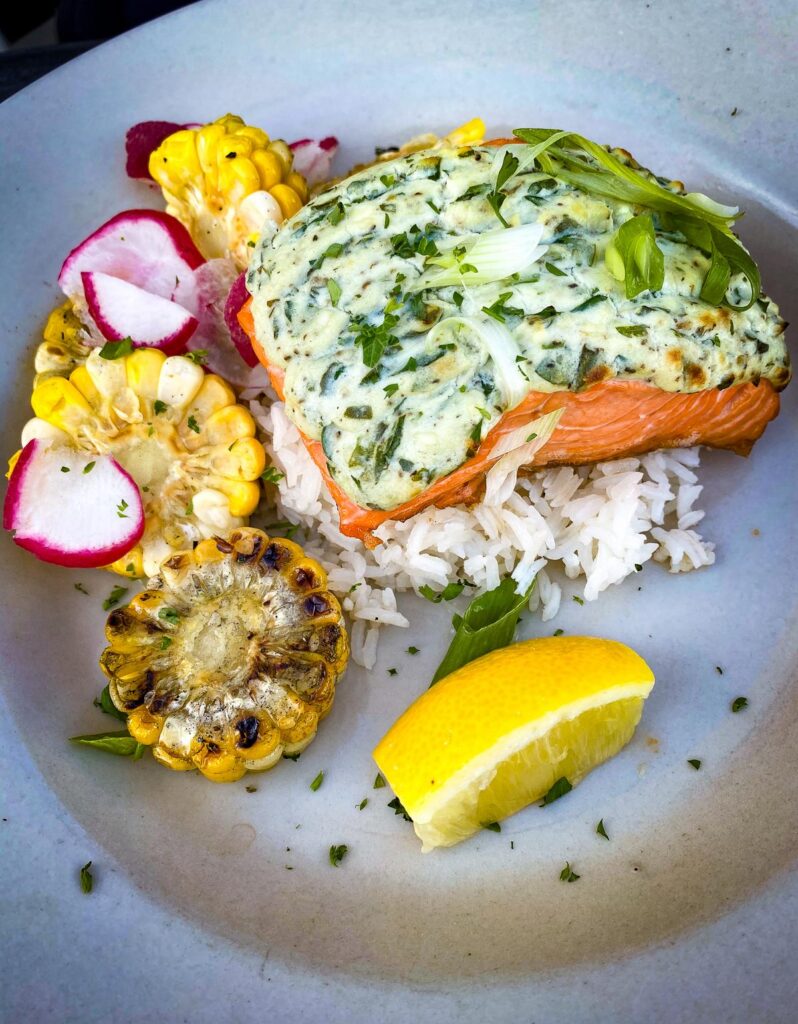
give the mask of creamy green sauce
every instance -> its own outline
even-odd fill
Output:
[[[697,298],[709,259],[676,235],[656,234],[665,256],[666,277],[661,292],[645,292],[630,301],[604,265],[604,249],[618,227],[638,211],[631,206],[587,194],[530,169],[511,179],[500,212],[510,226],[539,223],[547,253],[513,277],[490,283],[411,291],[430,253],[451,247],[453,238],[504,230],[486,197],[493,184],[494,148],[428,150],[362,171],[314,199],[270,238],[264,237],[253,255],[248,275],[257,335],[273,364],[284,370],[286,406],[291,420],[309,437],[322,442],[333,478],[357,504],[378,509],[394,509],[461,465],[502,415],[530,391],[579,390],[606,378],[645,380],[667,391],[688,392],[765,379],[782,388],[789,378],[789,362],[776,305],[764,297],[742,312],[712,307]],[[503,341],[503,366],[490,339],[498,330]]]

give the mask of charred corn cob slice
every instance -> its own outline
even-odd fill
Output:
[[[230,114],[196,129],[183,129],[166,138],[150,156],[149,171],[161,188],[167,203],[167,210],[187,227],[205,258],[232,257],[242,270],[246,267],[253,247],[265,225],[277,225],[297,212],[307,199],[308,191],[304,178],[292,170],[293,154],[285,142],[273,139],[258,128],[246,125],[242,118]]]
[[[328,590],[325,570],[290,540],[272,539],[258,529],[240,528],[223,538],[203,540],[195,549],[172,554],[133,602],[110,613],[105,630],[108,643],[100,658],[114,705],[128,715],[128,730],[139,742],[151,746],[156,760],[177,771],[194,768],[217,783],[237,780],[248,770],[261,771],[272,767],[283,754],[301,752],[314,738],[319,722],[331,709],[337,681],[348,663],[348,641],[339,602]]]
[[[89,334],[73,311],[71,303],[67,302],[52,311],[46,323],[43,333],[43,340],[36,350],[34,365],[35,370],[34,387],[53,376],[67,377],[77,366],[84,364],[91,350]]]
[[[154,574],[164,557],[203,539],[243,526],[258,504],[260,493],[259,479],[265,467],[265,451],[255,436],[255,424],[249,411],[237,403],[232,388],[218,376],[208,373],[186,356],[167,356],[154,349],[139,349],[118,359],[104,359],[96,348],[91,349],[84,365],[74,368],[69,377],[51,376],[40,382],[30,398],[35,416],[22,430],[23,445],[35,436],[75,446],[85,452],[113,455],[134,479],[142,494],[146,524],[141,543],[108,568],[130,578]]]

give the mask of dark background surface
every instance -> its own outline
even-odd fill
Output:
[[[59,0],[27,0],[26,4],[6,3],[0,7],[0,32],[7,47],[0,52],[0,100],[4,99],[48,72],[101,42],[168,12],[188,5],[192,0]]]

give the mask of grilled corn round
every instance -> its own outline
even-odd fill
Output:
[[[237,780],[247,771],[271,768],[283,755],[299,752],[310,743],[333,702],[336,682],[347,666],[348,642],[340,605],[327,588],[326,572],[294,542],[270,538],[260,530],[242,527],[228,537],[203,540],[195,549],[171,555],[132,603],[109,614],[106,629],[108,644],[99,661],[109,681],[109,691],[116,708],[127,713],[129,731],[139,742],[151,746],[156,760],[175,770],[196,769],[217,783]]]

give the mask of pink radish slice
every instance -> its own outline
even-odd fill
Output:
[[[141,122],[132,126],[127,132],[125,138],[126,162],[126,172],[129,177],[136,179],[153,180],[149,172],[149,158],[153,151],[170,135],[182,129],[196,126],[187,124],[180,124],[172,122],[155,120]]]
[[[339,146],[338,138],[331,136],[317,141],[309,138],[298,140],[289,145],[294,155],[294,169],[304,176],[310,186],[326,180],[330,177],[331,164]]]
[[[135,347],[155,347],[171,355],[184,351],[186,344],[198,325],[198,320],[180,305],[105,273],[84,271],[81,276],[89,312],[105,338],[113,342],[129,337]]]
[[[259,361],[246,334],[237,319],[237,314],[248,299],[249,295],[246,285],[246,272],[242,272],[233,284],[228,294],[224,309],[224,319],[234,344],[244,362],[250,367],[258,366]]]
[[[131,210],[118,214],[95,231],[69,254],[60,271],[58,282],[63,291],[75,304],[78,310],[85,308],[82,272],[101,272],[118,278],[154,294],[178,303],[193,312],[196,301],[196,288],[193,271],[204,262],[185,227],[174,218],[163,212],[148,210]]]
[[[105,566],[121,557],[135,546],[143,534],[145,522],[140,492],[132,477],[111,456],[91,455],[35,438],[25,446],[10,477],[4,505],[3,526],[14,533],[14,541],[43,561],[66,566],[85,568]]]
[[[208,261],[195,271],[198,296],[197,314],[199,325],[187,344],[190,351],[202,350],[206,352],[205,367],[237,387],[254,387],[266,384],[268,377],[261,367],[251,368],[241,355],[232,338],[225,319],[225,309],[229,293],[240,273],[232,260],[222,258]]]

